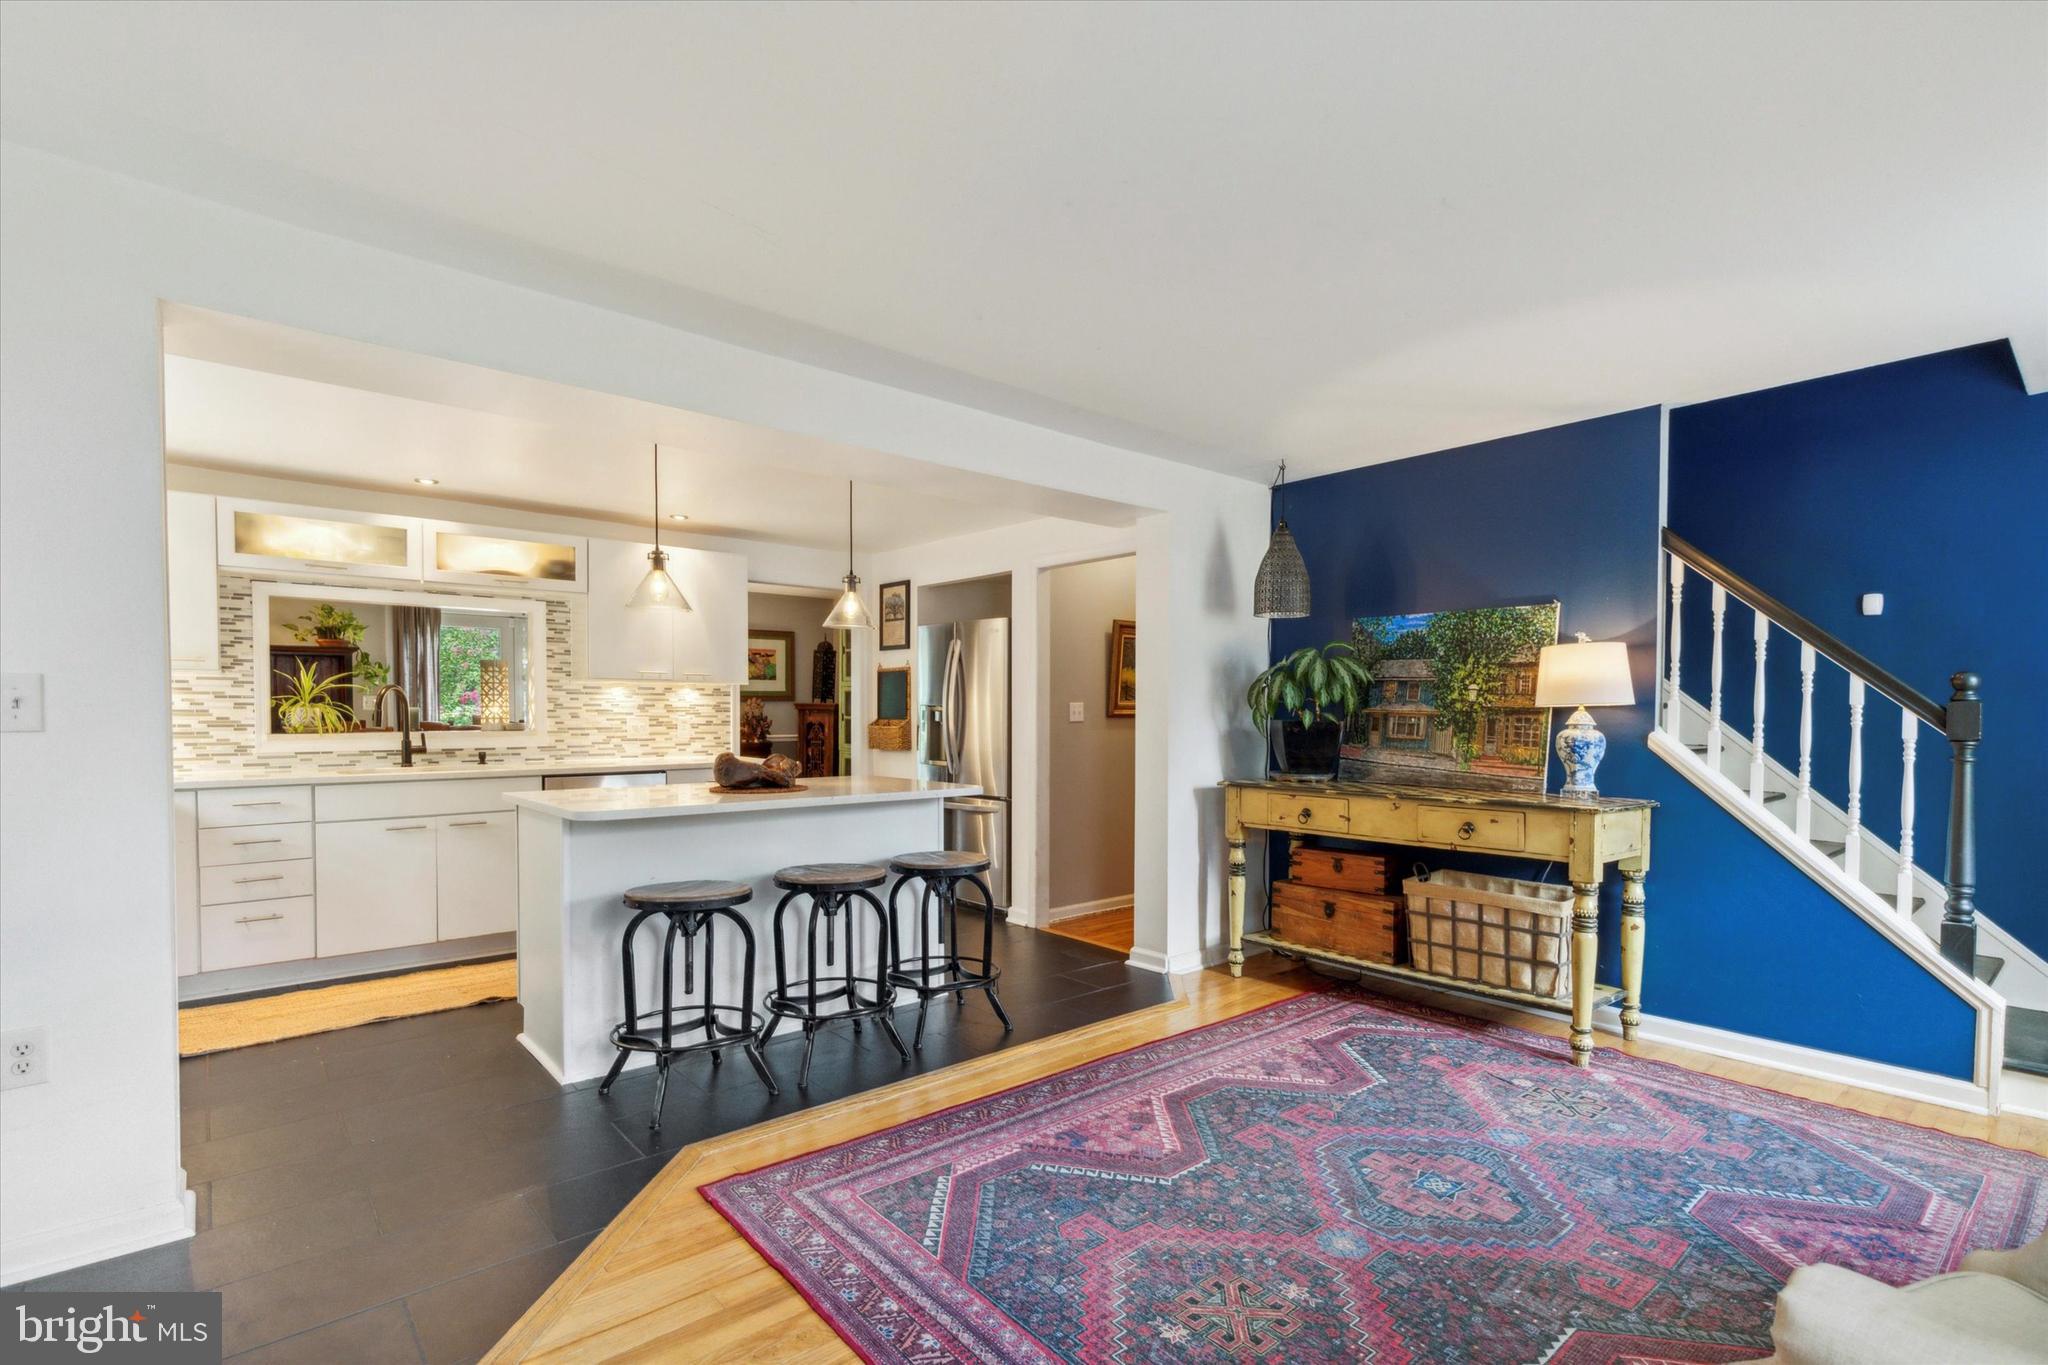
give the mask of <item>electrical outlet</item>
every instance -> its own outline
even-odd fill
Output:
[[[1068,719],[1071,724],[1085,721],[1085,703],[1078,701],[1070,701],[1068,711]]]
[[[0,1090],[42,1084],[49,1080],[48,1033],[44,1028],[29,1028],[12,1031],[0,1036]]]

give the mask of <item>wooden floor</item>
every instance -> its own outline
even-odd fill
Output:
[[[1217,969],[1180,979],[1181,999],[685,1148],[595,1240],[501,1340],[486,1360],[569,1362],[687,1358],[698,1365],[727,1361],[840,1362],[858,1358],[800,1296],[697,1192],[705,1184],[882,1128],[1291,996],[1319,980],[1269,954],[1254,960],[1241,980]],[[1737,1080],[2012,1147],[2048,1152],[2048,1121],[1978,1116],[1661,1045],[1627,1044],[1627,1051]],[[1488,1013],[1556,1037],[1569,1031],[1560,1018],[1488,1009]]]
[[[1130,905],[1119,908],[1092,913],[1055,921],[1047,926],[1048,932],[1114,950],[1129,952],[1134,945],[1134,909]]]

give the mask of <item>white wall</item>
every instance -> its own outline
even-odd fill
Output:
[[[1263,657],[1265,632],[1249,611],[1249,587],[1266,532],[1266,490],[1145,454],[306,230],[6,144],[0,147],[0,669],[46,675],[47,730],[0,741],[0,1027],[48,1026],[54,1080],[0,1102],[0,1282],[174,1237],[191,1225],[178,1164],[158,301],[168,300],[604,391],[1156,510],[1138,522],[1140,669],[1166,686],[1139,723],[1139,959],[1159,967],[1193,965],[1218,930],[1222,892],[1217,778],[1255,769],[1258,755],[1236,700]],[[907,575],[865,568],[869,583]]]
[[[1108,715],[1110,662],[1115,620],[1136,620],[1136,565],[1129,556],[1053,568],[1043,573],[1049,685],[1043,701],[1047,734],[1049,815],[1044,848],[1048,859],[1047,896],[1051,913],[1082,912],[1128,898],[1133,886],[1136,717]],[[1140,679],[1140,707],[1145,703],[1145,679]],[[1071,715],[1075,704],[1082,708],[1079,721]]]

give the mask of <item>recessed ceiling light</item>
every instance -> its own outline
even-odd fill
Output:
[[[413,481],[418,485],[427,486],[436,486],[441,482],[439,479],[431,477],[415,477]]]
[[[690,519],[687,514],[679,513],[670,513],[669,519],[677,521],[686,521]]]

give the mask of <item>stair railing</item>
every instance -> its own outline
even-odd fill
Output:
[[[1915,761],[1921,724],[1929,726],[1950,744],[1952,786],[1939,948],[1943,957],[1967,973],[1975,972],[1977,936],[1975,892],[1974,767],[1982,730],[1981,681],[1976,673],[1958,672],[1951,677],[1952,698],[1942,706],[1667,528],[1662,533],[1669,597],[1669,637],[1659,725],[1674,738],[1681,737],[1682,602],[1689,574],[1705,578],[1711,593],[1711,650],[1704,763],[1718,778],[1725,741],[1722,713],[1726,606],[1731,596],[1753,611],[1752,646],[1755,658],[1747,799],[1761,814],[1774,794],[1764,791],[1766,662],[1771,626],[1781,628],[1800,642],[1799,760],[1790,825],[1797,839],[1812,844],[1814,672],[1819,657],[1833,662],[1848,674],[1849,735],[1845,840],[1841,863],[1851,882],[1860,882],[1863,811],[1863,741],[1866,692],[1873,690],[1900,707],[1902,770],[1897,880],[1893,906],[1910,923],[1914,904]]]

